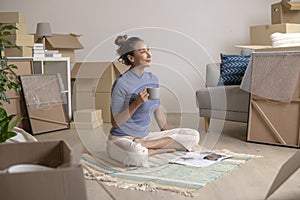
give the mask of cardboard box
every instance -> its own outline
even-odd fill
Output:
[[[250,44],[253,45],[271,45],[272,47],[272,40],[270,39],[270,35],[276,32],[285,33],[299,33],[300,31],[300,24],[285,23],[283,24],[261,25],[257,26],[251,26],[250,29]]]
[[[32,74],[33,72],[33,62],[32,58],[25,58],[19,59],[9,58],[8,60],[8,64],[13,64],[17,66],[17,69],[13,69],[13,70],[16,74],[17,75]]]
[[[77,122],[94,122],[98,121],[102,119],[102,110],[100,109],[95,110],[93,109],[85,109],[81,110],[78,110],[74,112],[74,120]]]
[[[282,5],[283,5],[290,10],[300,10],[300,2],[298,1],[284,0],[281,1]]]
[[[5,47],[5,48],[4,52],[5,56],[10,57],[32,57],[33,53],[32,55],[32,47],[30,46],[20,46],[19,45],[20,49],[14,48]]]
[[[24,23],[25,21],[24,17],[21,13],[17,12],[0,12],[0,22],[3,23]]]
[[[111,62],[85,62],[83,63],[75,63],[71,71],[71,79],[74,84],[73,90],[79,92],[90,92],[95,93],[100,84],[99,82],[101,77],[106,76],[113,76],[110,74],[104,73],[110,70],[111,66]],[[109,82],[111,83],[105,83],[110,85],[113,83]]]
[[[251,104],[249,116],[247,141],[284,146],[295,147],[300,147],[299,139],[300,135],[299,131],[300,129],[299,125],[300,117],[300,103],[295,103],[297,102],[287,104],[285,103],[281,103],[260,98],[252,97],[250,102]]]
[[[113,62],[108,69],[105,70],[103,76],[101,76],[99,83],[99,85],[96,91],[99,92],[111,92],[112,86],[115,80],[122,74],[129,69],[129,66],[127,66],[119,62]]]
[[[72,69],[71,74],[71,78],[74,82],[76,79],[76,90],[79,91],[102,92],[111,92],[111,88],[115,80],[129,68],[129,67],[119,62],[87,62],[83,63],[75,63]]]
[[[9,58],[8,61],[8,65],[13,65],[17,66],[17,69],[12,69],[12,70],[17,76],[21,75],[32,74],[33,72],[32,60],[31,58],[25,59],[17,59]],[[7,93],[6,93],[8,98],[13,98],[20,97],[20,93],[13,90],[8,90]],[[15,114],[17,113],[13,113],[11,114]]]
[[[3,38],[10,41],[14,44],[20,46],[33,46],[34,42],[34,37],[33,35],[23,34],[16,34],[12,35],[9,35],[3,36]]]
[[[300,13],[299,8],[300,2],[294,2],[282,1],[282,2],[274,4],[272,4],[271,9],[271,14],[272,24],[291,23],[300,23]]]
[[[79,62],[75,63],[71,71],[71,78],[72,80],[83,79],[98,79],[102,76],[103,76],[105,70],[110,67],[111,62]]]
[[[12,25],[16,27],[17,29],[10,30],[7,32],[9,32],[13,35],[23,34],[27,34],[27,27],[25,23],[7,23],[4,25]]]
[[[270,100],[252,95],[251,96],[250,101],[249,116],[247,137],[247,141],[269,144],[292,147],[300,147],[300,73],[299,78],[291,103],[286,103]]]
[[[13,90],[9,90],[8,92],[7,90],[7,96],[10,100],[10,104],[6,103],[4,103],[3,107],[6,111],[8,115],[10,115],[14,114],[19,118],[23,118],[23,119],[18,125],[18,127],[22,128],[28,132],[30,129],[28,119],[26,116],[26,111],[25,104],[22,98],[21,97],[20,93]],[[19,69],[13,69],[13,72],[17,75],[32,74],[32,59],[30,58],[24,58],[22,59],[10,59],[8,60],[8,64],[12,64],[16,65]]]
[[[78,111],[76,110],[89,109],[94,109],[95,107],[95,93],[89,92],[77,92],[75,91],[77,90],[73,91],[72,100],[72,108],[73,112]]]
[[[59,50],[59,51],[62,55],[62,57],[70,57],[70,62],[74,62],[74,54],[75,50],[82,49],[83,49],[83,47],[81,43],[79,42],[78,37],[80,37],[74,34],[54,34],[50,37],[46,37],[46,49],[51,50]],[[38,43],[40,43],[42,42],[42,38],[41,38],[34,40]]]
[[[23,129],[28,132],[29,132],[30,128],[29,124],[28,119],[26,116],[26,113],[25,104],[23,100],[20,96],[16,96],[14,97],[10,97],[9,99],[10,103],[3,102],[3,107],[6,111],[8,115],[17,115],[13,118],[13,122],[14,120],[22,118],[22,119],[17,126]]]
[[[111,114],[110,107],[111,97],[111,93],[101,92],[97,92],[95,98],[95,108],[97,109],[101,109],[102,111],[102,117],[104,122],[109,123],[111,122]]]
[[[96,122],[91,123],[87,122],[72,122],[71,124],[71,128],[76,129],[74,128],[79,129],[93,129],[99,127],[103,125],[103,121],[102,119]]]
[[[77,128],[88,129],[92,129],[103,125],[102,112],[102,110],[98,109],[97,110],[93,109],[82,109],[84,110],[79,110],[74,112],[74,122],[72,123],[72,127]]]
[[[73,90],[77,92],[88,92],[95,93],[97,90],[99,84],[99,80],[101,79],[92,78],[88,79],[89,78],[79,78],[77,79],[72,81],[73,83]]]
[[[82,167],[78,165],[70,166],[71,158],[70,154],[72,149],[63,141],[46,141],[44,142],[10,143],[6,143],[0,144],[0,170],[6,169],[13,165],[22,164],[38,164],[53,168],[50,170],[30,172],[14,173],[0,173],[0,199],[15,200],[23,199],[38,200],[87,200],[85,182]]]
[[[59,49],[59,53],[61,54],[61,57],[68,57],[70,58],[70,62],[74,62],[75,60],[75,50],[73,49]]]
[[[93,108],[102,110],[102,116],[104,122],[111,122],[110,115],[110,103],[111,89],[114,82],[118,77],[126,71],[129,67],[119,62],[89,62],[85,63],[75,63],[72,69],[71,73],[71,77],[73,84],[73,96],[76,100],[72,101],[74,102],[73,110],[75,111],[81,109]]]

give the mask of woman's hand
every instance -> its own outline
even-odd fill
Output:
[[[139,93],[138,94],[134,101],[136,104],[137,105],[139,106],[146,102],[148,100],[149,94],[147,91],[146,87],[144,90],[143,90]]]

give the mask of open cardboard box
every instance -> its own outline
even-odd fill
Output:
[[[0,144],[0,170],[4,170],[12,166],[20,164],[36,164],[54,168],[46,171],[38,171],[15,173],[0,173],[0,199],[18,200],[20,199],[41,200],[86,200],[87,198],[85,184],[82,167],[79,165],[74,165],[70,166],[71,158],[70,154],[72,149],[63,141],[45,141],[43,142],[11,143],[6,143]]]
[[[54,34],[50,37],[46,37],[46,41],[45,45],[47,50],[59,50],[63,57],[70,57],[70,62],[74,62],[75,58],[75,50],[82,49],[84,48],[82,44],[80,42],[78,38],[79,38],[79,35],[73,34]],[[42,38],[39,38],[35,40],[36,42],[40,43],[42,42]]]

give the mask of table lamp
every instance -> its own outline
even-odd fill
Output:
[[[39,23],[37,24],[36,33],[37,38],[42,38],[43,43],[43,47],[45,50],[45,38],[51,36],[52,36],[51,27],[50,29],[50,24],[46,22],[41,22],[43,23]]]

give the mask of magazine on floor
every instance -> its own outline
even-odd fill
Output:
[[[196,167],[207,167],[217,162],[219,162],[225,159],[232,157],[232,155],[228,155],[220,153],[209,151],[198,151],[196,152],[189,152],[182,156],[174,159],[169,160],[169,163],[178,164]]]

